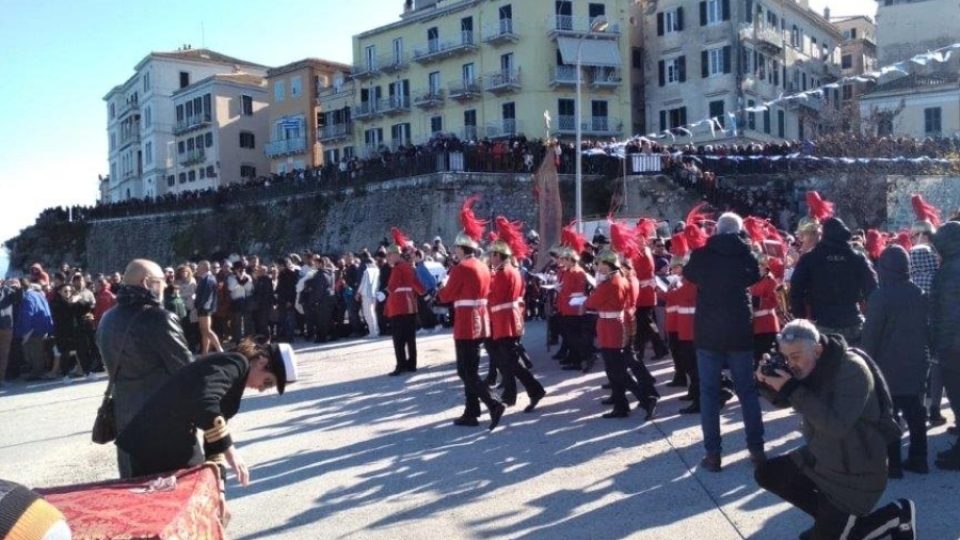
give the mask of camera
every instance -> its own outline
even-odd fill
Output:
[[[771,352],[770,356],[765,356],[760,365],[761,373],[766,376],[776,377],[780,376],[777,371],[791,372],[787,359],[781,352]]]

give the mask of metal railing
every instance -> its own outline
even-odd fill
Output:
[[[464,99],[477,97],[482,93],[483,87],[482,83],[480,79],[474,79],[472,80],[460,80],[449,83],[448,88],[448,94],[450,98],[457,99]]]
[[[354,110],[354,119],[363,119],[372,117],[380,113],[378,102],[373,100],[361,102]]]
[[[486,125],[486,137],[491,138],[506,137],[516,135],[519,133],[519,123],[514,119],[505,119],[495,122],[491,122]]]
[[[784,45],[784,41],[782,33],[776,29],[766,25],[755,25],[747,23],[741,26],[739,32],[741,39],[747,40],[760,45],[767,45],[776,49],[782,49]]]
[[[302,137],[298,138],[272,141],[265,146],[265,153],[268,157],[272,157],[289,154],[302,153],[306,148],[306,138]]]
[[[562,66],[555,66],[551,73],[550,84],[554,86],[561,85],[575,85],[577,81],[577,70],[576,66],[560,65]]]
[[[414,104],[419,107],[424,108],[430,108],[442,105],[444,98],[444,91],[441,89],[429,89],[418,94],[414,99]]]
[[[407,68],[409,64],[408,55],[404,53],[398,56],[393,52],[381,56],[378,61],[379,69],[384,73],[394,73]]]
[[[511,69],[507,70],[502,70],[488,74],[485,78],[484,87],[487,91],[496,92],[517,89],[519,89],[521,85],[520,73],[519,69]]]
[[[409,111],[411,101],[409,96],[389,96],[391,97],[381,99],[378,109],[379,111],[388,114]]]
[[[609,24],[604,31],[596,32],[592,30],[594,19],[586,17],[578,17],[554,14],[548,18],[548,35],[555,37],[558,35],[588,35],[599,38],[615,39],[619,36],[620,30],[618,24]]]
[[[472,51],[477,48],[474,39],[474,31],[461,31],[461,39],[458,41],[452,41],[442,42],[438,39],[434,39],[428,40],[426,47],[414,49],[414,60],[421,63],[430,62],[445,57]]]
[[[487,43],[494,44],[505,42],[511,42],[519,39],[519,26],[511,17],[504,19],[500,19],[497,23],[486,26],[483,35],[483,41]]]
[[[180,158],[180,165],[190,165],[198,163],[205,161],[206,157],[205,151],[202,149],[194,149],[183,154]]]
[[[174,134],[179,134],[193,129],[198,128],[210,123],[212,120],[210,114],[201,114],[187,117],[177,122],[174,127]]]
[[[377,58],[373,58],[371,62],[364,61],[359,64],[354,64],[351,69],[351,78],[358,79],[362,79],[372,77],[380,73],[380,69]]]
[[[317,139],[321,141],[326,141],[344,138],[351,136],[353,132],[353,123],[342,123],[340,124],[334,124],[325,126],[317,130]]]
[[[611,129],[610,121],[609,117],[592,117],[585,118],[581,125],[581,133],[588,134],[594,135],[599,134],[612,134],[618,131]],[[558,117],[558,132],[566,134],[571,134],[576,132],[576,120],[575,116],[569,115],[562,115]]]
[[[620,69],[607,67],[596,67],[591,70],[591,84],[594,86],[604,86],[608,87],[615,86],[619,86],[622,82],[622,74]]]

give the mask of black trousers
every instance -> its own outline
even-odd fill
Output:
[[[420,325],[421,328],[430,329],[434,329],[438,323],[437,318],[431,307],[424,298],[425,297],[417,296],[418,308],[418,313]]]
[[[601,348],[600,352],[605,365],[605,369],[611,388],[611,397],[615,411],[629,411],[629,404],[626,397],[626,391],[630,390],[639,400],[644,394],[636,380],[627,372],[627,363],[625,349],[611,349]]]
[[[897,526],[898,506],[888,505],[877,510],[866,516],[858,517],[847,513],[835,507],[810,478],[805,476],[790,456],[782,456],[769,460],[755,469],[755,479],[761,487],[783,499],[813,517],[815,521],[811,539],[816,540],[835,540],[841,538],[847,527],[852,527],[845,538],[859,539],[869,534],[876,534],[876,538],[882,537],[881,527],[890,532]]]
[[[692,341],[677,341],[677,353],[680,358],[679,362],[682,366],[682,368],[689,377],[688,393],[693,397],[695,402],[699,401],[700,390],[699,369],[698,371],[696,350]]]
[[[479,348],[482,340],[455,340],[455,347],[457,367],[457,373],[464,385],[465,405],[463,416],[477,418],[481,415],[480,400],[486,405],[488,410],[497,406],[499,402],[491,396],[489,389],[481,380],[479,374],[479,363],[480,359]]]
[[[566,361],[572,364],[580,364],[588,359],[589,356],[593,354],[593,344],[594,326],[590,317],[584,316],[560,316],[560,323],[563,340],[563,344],[569,351],[569,355]]]
[[[664,356],[668,353],[668,349],[661,336],[658,328],[654,314],[654,307],[637,308],[636,317],[636,350],[641,360],[643,359],[648,341],[652,344],[655,356],[660,357]]]
[[[336,298],[332,296],[328,296],[317,303],[315,308],[316,318],[316,339],[324,341],[331,338],[334,326],[334,314],[336,306]]]
[[[656,381],[643,362],[639,360],[638,356],[631,343],[624,350],[625,359],[628,368],[633,377],[637,382],[640,388],[642,394],[637,396],[638,400],[642,400],[650,397],[660,398],[660,395],[655,386]]]
[[[953,367],[958,359],[941,352],[939,358],[944,387],[946,393],[949,400],[950,406],[956,418],[960,418],[960,369]]]
[[[501,397],[504,403],[511,404],[516,403],[517,391],[516,383],[518,379],[530,397],[540,397],[544,395],[545,391],[543,387],[526,367],[520,363],[520,347],[519,338],[505,338],[488,341],[488,352],[494,360],[494,364],[501,374],[503,383],[503,391]]]
[[[921,396],[916,396],[893,396],[893,405],[897,414],[902,414],[907,424],[910,441],[908,453],[908,460],[927,463],[926,411]],[[901,442],[897,441],[888,447],[888,456],[889,466],[892,470],[901,468]]]
[[[390,318],[393,327],[392,338],[394,347],[396,362],[396,369],[401,371],[408,370],[415,370],[417,366],[417,349],[416,342],[417,320],[417,314],[409,314],[396,316]]]
[[[678,351],[679,339],[676,332],[670,332],[668,335],[668,344],[673,362],[675,374],[674,378],[681,381],[686,385],[687,377],[687,372],[681,362],[680,355]]]

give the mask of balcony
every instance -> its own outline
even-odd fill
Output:
[[[206,155],[204,149],[196,149],[187,152],[181,156],[179,161],[182,166],[188,166],[204,162],[206,159]]]
[[[619,25],[611,23],[606,30],[600,32],[596,32],[591,29],[594,20],[586,17],[577,17],[562,15],[553,15],[548,18],[548,37],[555,39],[559,37],[572,37],[576,38],[589,37],[597,39],[617,39],[620,34]]]
[[[441,89],[437,89],[433,90],[427,90],[421,93],[414,98],[414,105],[422,109],[427,110],[437,108],[442,106],[444,102],[444,91]]]
[[[581,125],[581,133],[585,136],[619,136],[623,130],[619,127],[615,129],[611,126],[610,117],[592,117],[584,120]],[[576,135],[576,120],[575,116],[567,115],[561,115],[558,119],[558,133],[565,135]]]
[[[318,105],[325,101],[340,98],[345,98],[354,95],[354,89],[352,85],[343,85],[341,86],[318,86],[317,91],[317,103]]]
[[[134,128],[128,131],[121,131],[119,139],[119,148],[122,149],[130,144],[139,143],[141,139],[139,128],[139,125]]]
[[[514,119],[506,119],[499,121],[491,122],[486,125],[486,137],[491,139],[515,136],[519,133],[520,126],[518,121]]]
[[[460,140],[465,141],[475,141],[479,140],[479,130],[477,126],[465,126],[460,133]]]
[[[366,62],[352,66],[350,78],[357,80],[364,80],[372,78],[380,74],[380,69],[377,58],[370,62]]]
[[[777,54],[782,51],[784,44],[784,40],[782,35],[777,29],[764,25],[758,25],[746,24],[741,26],[739,33],[741,39],[754,45],[760,51],[769,54]]]
[[[511,19],[501,19],[499,22],[485,27],[483,37],[484,42],[494,46],[518,42],[520,38],[518,31],[518,25]]]
[[[743,77],[742,89],[760,97],[764,99],[772,99],[777,97],[781,91],[777,86],[769,82],[767,78],[763,78],[756,75],[751,74]]]
[[[414,60],[421,64],[427,64],[433,62],[460,55],[471,53],[479,49],[474,40],[474,31],[461,31],[461,40],[455,41],[441,42],[439,39],[429,40],[425,48],[419,48],[414,51]]]
[[[621,69],[613,68],[595,67],[591,72],[590,87],[594,89],[614,89],[619,88],[622,83],[622,78]]]
[[[787,102],[790,109],[796,111],[817,114],[823,109],[824,101],[822,97],[811,96],[807,95],[805,99],[799,97],[795,99],[792,99]]]
[[[317,129],[317,139],[321,142],[327,143],[351,138],[353,133],[353,123],[342,123],[340,124],[333,124]]]
[[[133,99],[125,102],[122,109],[120,111],[119,117],[126,116],[128,113],[140,110],[139,109],[139,104],[138,100]]]
[[[196,115],[191,117],[187,117],[179,121],[175,124],[173,132],[177,135],[208,126],[211,122],[211,115],[206,114],[204,115]]]
[[[550,86],[554,88],[561,86],[575,86],[577,82],[577,70],[576,66],[570,66],[563,65],[559,66],[555,66],[552,71],[549,82]]]
[[[381,112],[388,115],[402,114],[410,111],[410,96],[392,96],[388,98],[382,99],[378,107]]]
[[[459,101],[467,101],[479,98],[482,93],[482,86],[481,82],[478,78],[477,80],[462,80],[449,83],[449,90],[448,94],[450,98]]]
[[[380,57],[379,62],[380,71],[385,74],[394,74],[406,69],[409,67],[409,61],[406,54],[397,55],[392,53]]]
[[[306,149],[306,137],[272,141],[265,146],[265,156],[272,158],[287,155],[303,154]]]
[[[519,69],[513,69],[509,70],[503,70],[489,74],[485,78],[484,90],[490,92],[495,95],[500,95],[520,90],[521,86],[520,72]]]
[[[353,112],[353,116],[355,120],[359,120],[366,121],[381,116],[382,114],[376,101],[366,101],[360,103]]]

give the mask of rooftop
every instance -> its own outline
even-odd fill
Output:
[[[265,78],[261,76],[257,75],[240,72],[241,73],[223,74],[219,74],[204,78],[174,92],[171,96],[178,96],[184,94],[215,81],[229,83],[236,85],[254,87],[264,87],[265,83]]]
[[[337,62],[312,57],[307,58],[274,68],[267,70],[267,78],[278,76],[305,68],[310,67],[319,70],[339,71],[349,75],[351,70],[351,66]]]

